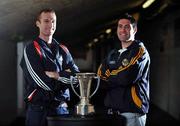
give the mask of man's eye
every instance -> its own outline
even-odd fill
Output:
[[[48,23],[50,21],[48,20],[44,20],[44,22]]]
[[[131,28],[128,26],[123,27],[126,29],[127,29]]]
[[[122,25],[119,25],[119,28],[122,29]]]

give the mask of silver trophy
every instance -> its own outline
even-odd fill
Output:
[[[73,77],[71,77],[71,86],[75,94],[80,98],[80,102],[75,106],[75,113],[78,115],[87,115],[95,113],[94,107],[91,103],[90,105],[90,99],[97,91],[99,87],[100,79],[95,73],[76,73],[77,78],[79,82],[79,88],[80,94],[78,94],[73,85],[72,81]],[[95,89],[92,93],[91,95],[91,84],[93,79],[97,79],[97,84]]]

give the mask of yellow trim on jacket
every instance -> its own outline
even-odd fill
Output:
[[[142,107],[142,101],[141,100],[136,93],[136,91],[135,86],[132,86],[131,88],[131,92],[132,98],[135,104],[140,108]]]
[[[132,65],[135,64],[138,59],[142,56],[144,52],[144,48],[140,47],[138,54],[132,59],[131,60],[129,64],[125,67],[120,66],[118,69],[114,70],[112,70],[111,75],[116,75],[120,72],[126,69]]]

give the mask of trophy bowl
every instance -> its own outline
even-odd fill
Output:
[[[76,76],[79,82],[79,95],[77,92],[74,88],[72,81],[73,77],[71,77],[71,86],[74,93],[80,98],[80,102],[75,106],[75,114],[80,115],[87,115],[94,114],[95,112],[94,107],[91,103],[90,105],[90,99],[97,91],[99,87],[100,81],[99,75],[98,77],[96,74],[97,73],[93,73],[88,72],[84,73],[76,73]],[[93,79],[97,79],[97,84],[95,89],[91,94],[91,87],[92,81]]]

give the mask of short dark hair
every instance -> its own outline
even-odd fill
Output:
[[[135,27],[137,26],[137,22],[133,16],[127,13],[120,15],[119,20],[122,19],[126,19],[130,21],[134,28]]]
[[[55,13],[55,10],[51,8],[45,8],[41,10],[40,10],[37,15],[36,17],[36,21],[39,21],[40,17],[41,14],[44,13]]]

